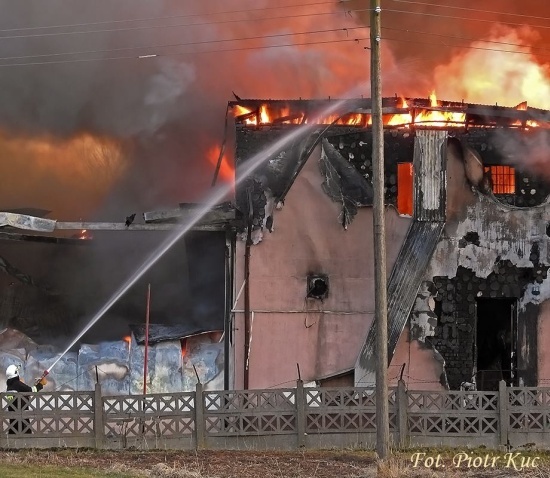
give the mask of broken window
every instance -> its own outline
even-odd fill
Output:
[[[516,299],[497,298],[493,299],[485,298],[477,298],[477,306],[475,351],[477,390],[493,391],[498,390],[498,384],[500,380],[504,380],[510,385],[516,385],[516,355],[517,333]]]
[[[488,166],[484,168],[486,173],[489,173],[491,178],[493,194],[515,194],[516,190],[515,183],[515,168],[508,166],[498,166]]]
[[[405,215],[412,216],[413,212],[413,164],[409,162],[405,163],[398,163],[398,180],[397,209],[400,215]]]

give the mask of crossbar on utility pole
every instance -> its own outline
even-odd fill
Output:
[[[388,367],[387,332],[387,287],[385,229],[384,174],[384,136],[382,112],[381,71],[380,41],[381,35],[381,0],[371,0],[370,25],[371,69],[372,132],[373,136],[372,156],[373,162],[373,187],[374,191],[373,208],[374,262],[375,293],[376,351],[376,418],[377,440],[377,453],[380,459],[385,459],[389,453],[389,431],[388,382],[387,371]]]

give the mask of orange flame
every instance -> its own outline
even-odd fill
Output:
[[[414,126],[437,128],[458,128],[466,126],[466,114],[461,103],[445,104],[438,100],[434,90],[429,95],[429,106],[426,106],[426,100],[416,101],[402,97],[397,103],[396,107],[399,112],[383,112],[384,125],[402,128],[410,128]],[[292,111],[291,106],[265,103],[261,105],[255,110],[238,105],[235,108],[236,118],[239,123],[253,126],[277,124],[307,124],[340,125],[364,127],[372,125],[372,116],[367,113],[350,113],[342,115],[334,114],[323,117],[308,117],[304,111]],[[531,120],[518,120],[508,125],[524,128],[541,127],[541,123]],[[528,109],[527,101],[516,105],[517,110],[524,111]],[[210,162],[217,161],[217,150],[210,150]]]
[[[219,178],[227,182],[234,183],[235,177],[235,173],[234,169],[232,165],[225,154],[224,154],[221,161],[219,172]],[[207,158],[210,163],[215,167],[216,167],[220,156],[221,148],[217,146],[212,146],[207,152]]]
[[[88,229],[82,229],[78,238],[82,240],[89,240],[93,238],[93,237],[89,231],[86,230]]]
[[[129,346],[131,343],[131,336],[125,336],[121,339],[124,341],[128,343]]]
[[[412,124],[418,124],[422,126],[442,127],[459,126],[463,125],[466,120],[465,113],[459,111],[455,112],[449,111],[438,111],[436,108],[440,107],[441,105],[437,98],[435,91],[432,91],[429,96],[430,104],[430,108],[423,109],[413,117],[412,113],[393,115],[386,124],[393,126],[409,126]],[[409,108],[408,102],[404,98],[400,99],[402,103],[401,107],[405,109]]]
[[[70,236],[74,239],[85,240],[89,240],[93,239],[93,237],[91,233],[86,229],[82,229],[81,231]]]
[[[523,101],[516,106],[515,109],[519,111],[527,111],[528,107],[528,103],[527,101]],[[533,120],[528,120],[525,122],[525,126],[530,127],[540,127],[539,123]],[[514,124],[514,126],[523,126],[522,122],[518,120]]]
[[[342,115],[335,114],[314,119],[306,117],[305,112],[292,112],[288,106],[278,107],[266,104],[262,104],[256,111],[252,109],[237,105],[235,111],[235,117],[245,125],[286,124],[331,124],[353,126],[366,126],[372,124],[372,116],[364,113],[350,113]],[[434,91],[429,95],[430,107],[420,108],[414,106],[414,111],[398,114],[385,114],[384,123],[389,126],[398,126],[409,127],[413,124],[438,127],[461,126],[466,122],[465,114],[461,111],[440,111],[441,106]],[[405,98],[401,98],[400,109],[406,110],[411,108]]]

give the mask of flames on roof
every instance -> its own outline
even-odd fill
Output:
[[[384,124],[388,127],[405,128],[417,127],[444,128],[493,127],[532,128],[538,127],[550,128],[550,111],[528,107],[526,101],[512,108],[508,107],[472,104],[461,102],[440,101],[433,92],[429,98],[411,98],[397,97],[383,98],[382,104]],[[324,117],[321,112],[337,100],[266,100],[252,99],[232,102],[228,104],[233,110],[236,124],[242,126],[284,125],[295,124],[313,124],[367,127],[372,124],[371,99],[353,99],[345,101],[339,112]]]

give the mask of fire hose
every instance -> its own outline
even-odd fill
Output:
[[[49,370],[45,370],[41,376],[37,379],[36,378],[35,386],[42,382],[49,373]]]

